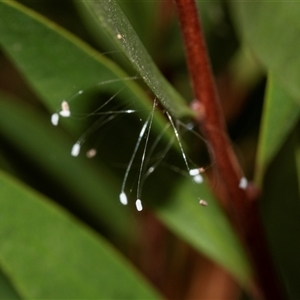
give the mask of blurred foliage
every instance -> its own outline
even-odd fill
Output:
[[[167,108],[177,126],[191,166],[204,166],[208,175],[218,184],[206,152],[209,145],[190,130],[192,112],[189,107],[192,98],[175,8],[171,1],[117,1],[121,8],[113,1],[65,1],[24,1],[0,1],[0,133],[1,137],[0,160],[0,299],[62,298],[129,299],[189,298],[210,298],[231,295],[238,288],[230,286],[222,290],[208,286],[218,286],[217,275],[203,281],[214,268],[212,262],[222,267],[247,291],[252,275],[251,265],[230,224],[206,183],[196,186],[188,176],[178,144],[164,113]],[[224,112],[233,141],[247,177],[252,178],[262,187],[261,212],[275,263],[290,299],[300,298],[299,281],[300,263],[297,255],[300,249],[296,233],[299,225],[299,137],[297,133],[299,116],[299,99],[297,40],[300,4],[277,2],[228,2],[220,1],[198,1],[209,51]],[[155,97],[160,103],[155,111],[146,154],[145,167],[156,166],[154,174],[142,180],[141,194],[144,210],[138,213],[134,208],[139,170],[143,149],[138,151],[125,188],[130,204],[122,207],[118,199],[125,171],[144,123],[148,117]],[[72,118],[60,118],[59,127],[51,126],[50,116],[59,110],[63,99],[70,103]],[[92,127],[95,121],[97,130],[86,136],[79,157],[71,157],[71,147],[81,135]],[[105,112],[135,109],[135,113],[115,114],[106,125]],[[82,152],[97,146],[97,157],[87,159]],[[207,208],[199,205],[200,198],[208,202]],[[288,35],[283,25],[284,21],[289,23]],[[157,147],[150,158],[151,147],[157,143]],[[99,110],[110,99],[110,103]]]

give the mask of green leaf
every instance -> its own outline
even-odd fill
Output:
[[[269,165],[284,143],[292,130],[298,122],[300,115],[300,105],[297,104],[293,97],[275,80],[270,75],[268,83],[263,113],[258,148],[255,178],[257,183],[262,184],[264,174]]]
[[[211,259],[222,266],[231,273],[242,286],[249,286],[252,275],[252,270],[246,255],[232,228],[209,190],[203,185],[196,189],[190,179],[177,186],[170,198],[170,200],[167,205],[158,207],[156,211],[161,220],[174,232],[200,252],[205,254]],[[208,203],[208,207],[200,206],[197,194]]]
[[[300,99],[298,96],[300,93],[300,75],[299,39],[300,21],[299,23],[300,6],[297,1],[287,1],[235,1],[231,3],[237,23],[237,27],[240,31],[242,36],[252,49],[261,62],[274,77],[274,79],[283,85],[299,103]]]
[[[9,299],[21,299],[20,297],[5,274],[0,269],[0,299],[6,300]]]
[[[102,165],[98,170],[92,162],[83,157],[77,157],[76,159],[70,155],[70,150],[72,146],[72,142],[68,136],[55,128],[38,112],[33,110],[10,99],[5,100],[3,96],[0,96],[1,109],[0,112],[0,134],[16,148],[29,158],[55,180],[58,185],[71,195],[72,200],[97,220],[101,221],[113,233],[117,236],[128,236],[132,228],[131,216],[128,211],[118,202],[118,192],[114,187],[120,184],[116,177]]]
[[[139,38],[143,43],[148,50],[157,46],[154,39],[155,39],[154,34],[161,34],[159,31],[159,26],[160,26],[159,22],[153,22],[159,17],[161,3],[154,1],[136,1],[133,6],[131,1],[127,1],[117,0],[118,4],[132,25]],[[137,11],[139,12],[137,15]]]
[[[297,181],[297,167],[299,168],[300,157],[297,148],[299,141],[298,126],[289,137],[268,169],[263,184],[261,202],[260,200],[262,218],[273,260],[287,292],[287,299],[300,299],[300,288],[299,284],[300,272],[300,241],[299,237],[300,223],[299,181]]]
[[[155,95],[170,113],[177,117],[190,116],[194,114],[187,106],[179,95],[161,74],[149,55],[126,17],[118,5],[114,0],[109,1],[85,1],[78,3],[81,5],[86,7],[99,25],[99,30],[104,30],[107,34],[123,52],[131,62],[137,71]]]
[[[20,70],[31,85],[43,101],[52,111],[58,109],[63,99],[67,99],[81,90],[85,90],[98,85],[98,88],[103,92],[114,94],[123,89],[119,96],[123,99],[130,99],[144,106],[148,103],[148,97],[134,81],[130,80],[124,80],[124,78],[128,78],[128,74],[124,73],[117,65],[62,28],[29,9],[13,1],[0,1],[0,44],[2,48]],[[111,80],[115,82],[108,84],[102,84]]]
[[[93,232],[60,208],[1,172],[0,177],[0,187],[1,191],[0,208],[0,262],[21,294],[26,298],[36,298],[101,299],[159,299],[158,294],[134,271],[130,265],[103,240]]]

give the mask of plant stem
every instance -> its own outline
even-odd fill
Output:
[[[254,188],[250,185],[246,190],[239,188],[239,183],[243,173],[240,167],[235,154],[230,144],[213,77],[205,43],[198,16],[196,5],[194,0],[175,0],[179,16],[186,51],[186,55],[193,89],[196,98],[195,103],[196,110],[198,111],[198,122],[204,135],[211,147],[211,154],[212,158],[215,162],[218,176],[224,184],[224,188],[225,192],[223,201],[223,205],[237,231],[246,247],[255,267],[261,292],[266,299],[281,299],[281,294],[276,276],[268,253],[259,215],[257,203],[258,193],[252,193]]]
[[[201,115],[199,117],[201,128],[204,133],[214,152],[213,155],[222,178],[227,188],[228,194],[226,200],[231,199],[236,208],[236,213],[240,214],[243,210],[241,208],[244,204],[244,200],[246,196],[245,190],[239,189],[239,182],[243,174],[240,169],[226,133],[225,124],[221,110],[213,78],[205,44],[199,22],[196,7],[194,1],[186,0],[176,0],[179,15],[181,23],[182,32],[185,44],[188,64],[193,88],[200,110]]]

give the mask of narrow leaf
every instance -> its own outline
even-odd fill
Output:
[[[260,136],[259,139],[257,159],[255,176],[258,183],[261,184],[263,179],[264,174],[270,163],[278,152],[297,123],[300,116],[300,107],[294,99],[286,90],[285,88],[270,76],[268,82],[262,119]]]
[[[0,263],[14,282],[21,294],[30,299],[52,299],[56,298],[81,299],[158,299],[158,294],[147,285],[144,281],[123,258],[119,255],[103,240],[97,235],[60,208],[1,172],[0,177],[0,187],[2,196],[0,200]]]
[[[196,249],[200,252],[205,254],[211,259],[222,266],[232,274],[241,285],[246,286],[250,283],[252,272],[251,266],[244,251],[232,229],[213,196],[204,185],[199,187],[197,192],[190,180],[185,181],[174,190],[174,194],[170,198],[168,205],[163,205],[156,210],[160,218],[169,228],[180,236]],[[208,203],[206,207],[199,204],[198,195]]]
[[[299,171],[299,161],[298,136],[299,126],[288,138],[271,164],[266,174],[263,184],[263,190],[261,202],[261,209],[264,225],[274,264],[285,287],[287,295],[287,299],[299,299],[300,295],[300,288],[299,284],[300,272],[300,259],[299,255],[300,249],[300,240],[298,232],[300,231],[300,213],[299,190],[299,182],[297,179],[297,167]]]
[[[162,75],[154,63],[146,50],[126,17],[118,5],[114,0],[108,1],[85,1],[78,3],[83,6],[84,6],[88,9],[99,25],[99,30],[104,30],[124,53],[131,62],[133,66],[141,76],[145,82],[156,96],[170,113],[177,117],[188,116],[186,115],[192,116],[193,112],[189,109],[180,96],[166,80]]]
[[[275,80],[282,84],[298,103],[300,102],[299,93],[300,95],[300,75],[299,70],[300,66],[299,47],[299,36],[300,24],[299,20],[300,6],[297,1],[292,1],[285,0],[281,1],[236,1],[230,2],[237,22],[237,27],[244,39],[250,46],[263,65],[273,74]]]

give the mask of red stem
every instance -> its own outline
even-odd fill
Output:
[[[182,33],[186,50],[186,54],[192,85],[196,99],[199,117],[198,120],[202,131],[211,147],[211,154],[216,164],[217,171],[225,189],[223,204],[230,218],[247,249],[251,258],[254,263],[261,291],[266,299],[281,299],[281,294],[276,276],[270,258],[267,248],[261,224],[257,203],[258,193],[252,193],[251,184],[247,190],[239,189],[239,183],[242,176],[242,172],[234,152],[230,144],[213,77],[203,35],[198,17],[196,5],[194,0],[175,0],[180,20]]]
[[[213,154],[222,179],[226,185],[228,194],[226,198],[231,200],[236,208],[237,213],[243,212],[242,206],[244,206],[246,195],[245,191],[239,188],[239,182],[242,176],[242,173],[237,162],[226,133],[225,124],[221,110],[213,78],[204,40],[202,34],[194,1],[186,0],[176,0],[180,19],[182,26],[182,32],[186,48],[187,58],[193,89],[196,97],[196,101],[200,104],[201,112],[200,118],[201,128],[210,144],[214,152]]]

